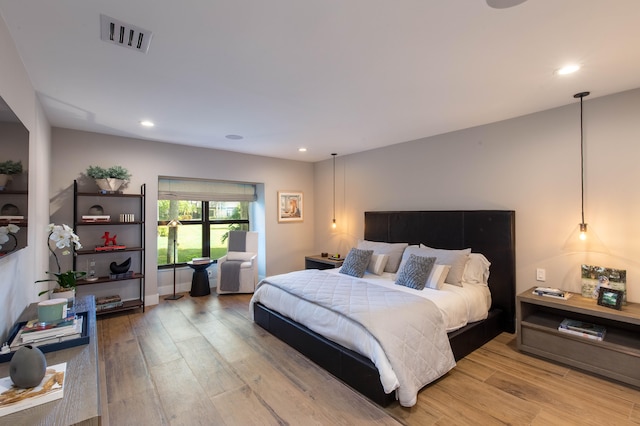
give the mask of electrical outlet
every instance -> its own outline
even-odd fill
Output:
[[[546,270],[541,268],[537,268],[536,271],[536,280],[539,281],[543,282],[546,281]]]

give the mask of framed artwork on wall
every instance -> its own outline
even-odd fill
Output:
[[[299,222],[303,221],[303,214],[304,210],[303,201],[303,193],[300,191],[278,191],[278,222]]]

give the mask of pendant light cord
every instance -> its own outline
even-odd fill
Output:
[[[581,202],[582,224],[586,223],[585,222],[584,215],[584,140],[583,119],[583,96],[580,97],[580,130],[581,152]]]
[[[580,98],[580,144],[581,166],[581,226],[585,224],[584,213],[584,140],[583,117],[583,98],[591,93],[589,92],[581,92],[574,95],[574,98]]]
[[[336,196],[336,173],[335,164],[337,153],[332,153],[333,159],[333,222],[335,225],[335,220],[336,214],[335,216]]]

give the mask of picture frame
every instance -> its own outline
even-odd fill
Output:
[[[611,288],[623,292],[622,305],[626,305],[626,270],[613,268],[582,264],[581,267],[581,275],[582,297],[597,299],[599,295],[599,287]]]
[[[304,217],[303,193],[300,191],[278,191],[278,222],[282,223],[293,222],[302,222]]]
[[[598,305],[615,309],[621,310],[624,293],[620,290],[618,290],[606,287],[600,287],[599,290],[597,302]]]

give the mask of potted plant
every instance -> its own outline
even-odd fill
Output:
[[[11,176],[17,174],[22,173],[23,169],[21,161],[16,161],[8,160],[0,163],[0,190],[4,190],[7,183],[11,178]]]
[[[57,273],[53,272],[46,272],[56,278],[43,279],[35,282],[55,281],[58,285],[53,291],[57,298],[66,298],[72,303],[74,299],[77,280],[85,276],[86,272],[70,270],[62,273],[58,257],[51,245],[52,240],[56,248],[63,249],[62,254],[66,255],[70,254],[69,248],[74,245],[76,250],[82,248],[79,238],[67,224],[59,225],[49,224],[49,236],[47,240],[47,245],[49,250],[55,259],[57,267]],[[39,296],[48,292],[50,290],[46,290],[39,293]]]
[[[86,171],[86,175],[94,179],[99,188],[103,191],[112,192],[116,192],[124,183],[130,179],[131,175],[128,170],[121,166],[113,166],[109,168],[105,168],[98,166],[94,166],[90,165]]]

